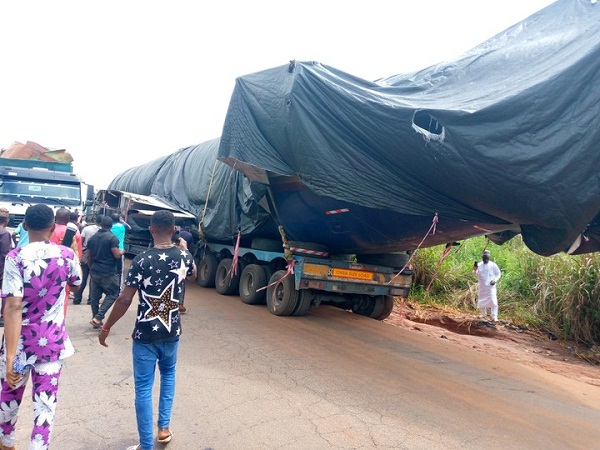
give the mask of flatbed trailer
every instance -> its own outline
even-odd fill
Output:
[[[198,283],[205,288],[215,287],[221,295],[238,295],[245,304],[266,304],[271,313],[280,316],[304,316],[313,305],[329,304],[380,320],[387,318],[393,309],[395,297],[407,297],[412,283],[412,270],[406,267],[409,254],[386,255],[385,261],[395,261],[394,266],[362,263],[347,255],[332,256],[323,251],[313,250],[314,246],[309,245],[304,248],[291,245],[286,250],[276,251],[268,249],[238,247],[220,243],[203,242],[198,249]],[[274,242],[275,246],[283,247],[281,243]]]

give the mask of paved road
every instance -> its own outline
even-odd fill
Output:
[[[176,398],[172,426],[174,437],[169,450],[236,449],[316,450],[337,449],[472,449],[490,448],[531,449],[597,448],[600,441],[600,389],[505,361],[409,331],[329,307],[314,308],[307,317],[273,317],[264,307],[243,305],[238,297],[224,297],[191,283],[186,302],[189,312],[183,318],[184,331],[180,349]],[[68,314],[69,331],[78,353],[68,361],[63,373],[52,449],[61,450],[121,450],[137,442],[134,411],[130,348],[134,308],[113,328],[107,349],[97,343],[97,334],[88,323],[91,315],[88,305],[70,306]],[[31,418],[30,403],[25,402],[18,426],[19,450],[29,434]]]

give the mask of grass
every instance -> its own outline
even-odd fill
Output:
[[[481,259],[481,254],[485,247],[490,250],[492,260],[497,263],[503,273],[498,285],[499,317],[519,325],[546,330],[565,340],[572,340],[591,347],[600,341],[600,278],[598,272],[600,265],[600,257],[598,253],[574,256],[559,254],[549,257],[539,256],[530,251],[518,236],[501,246],[495,245],[483,237],[466,240],[459,247],[453,247],[442,261],[444,246],[418,249],[412,260],[415,276],[414,288],[410,297],[422,303],[434,303],[466,312],[475,312],[477,300],[477,279],[472,273],[473,262]]]

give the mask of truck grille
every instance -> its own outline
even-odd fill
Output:
[[[24,214],[9,214],[9,222],[8,226],[14,228],[15,228],[22,222],[24,218]]]

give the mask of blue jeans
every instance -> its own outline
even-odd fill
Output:
[[[155,368],[158,362],[160,377],[160,390],[158,414],[158,428],[169,428],[175,389],[175,379],[178,348],[179,341],[158,342],[145,344],[134,341],[132,350],[133,356],[133,365],[135,389],[135,407],[139,438],[142,450],[154,450],[153,412],[152,395],[155,372]]]

